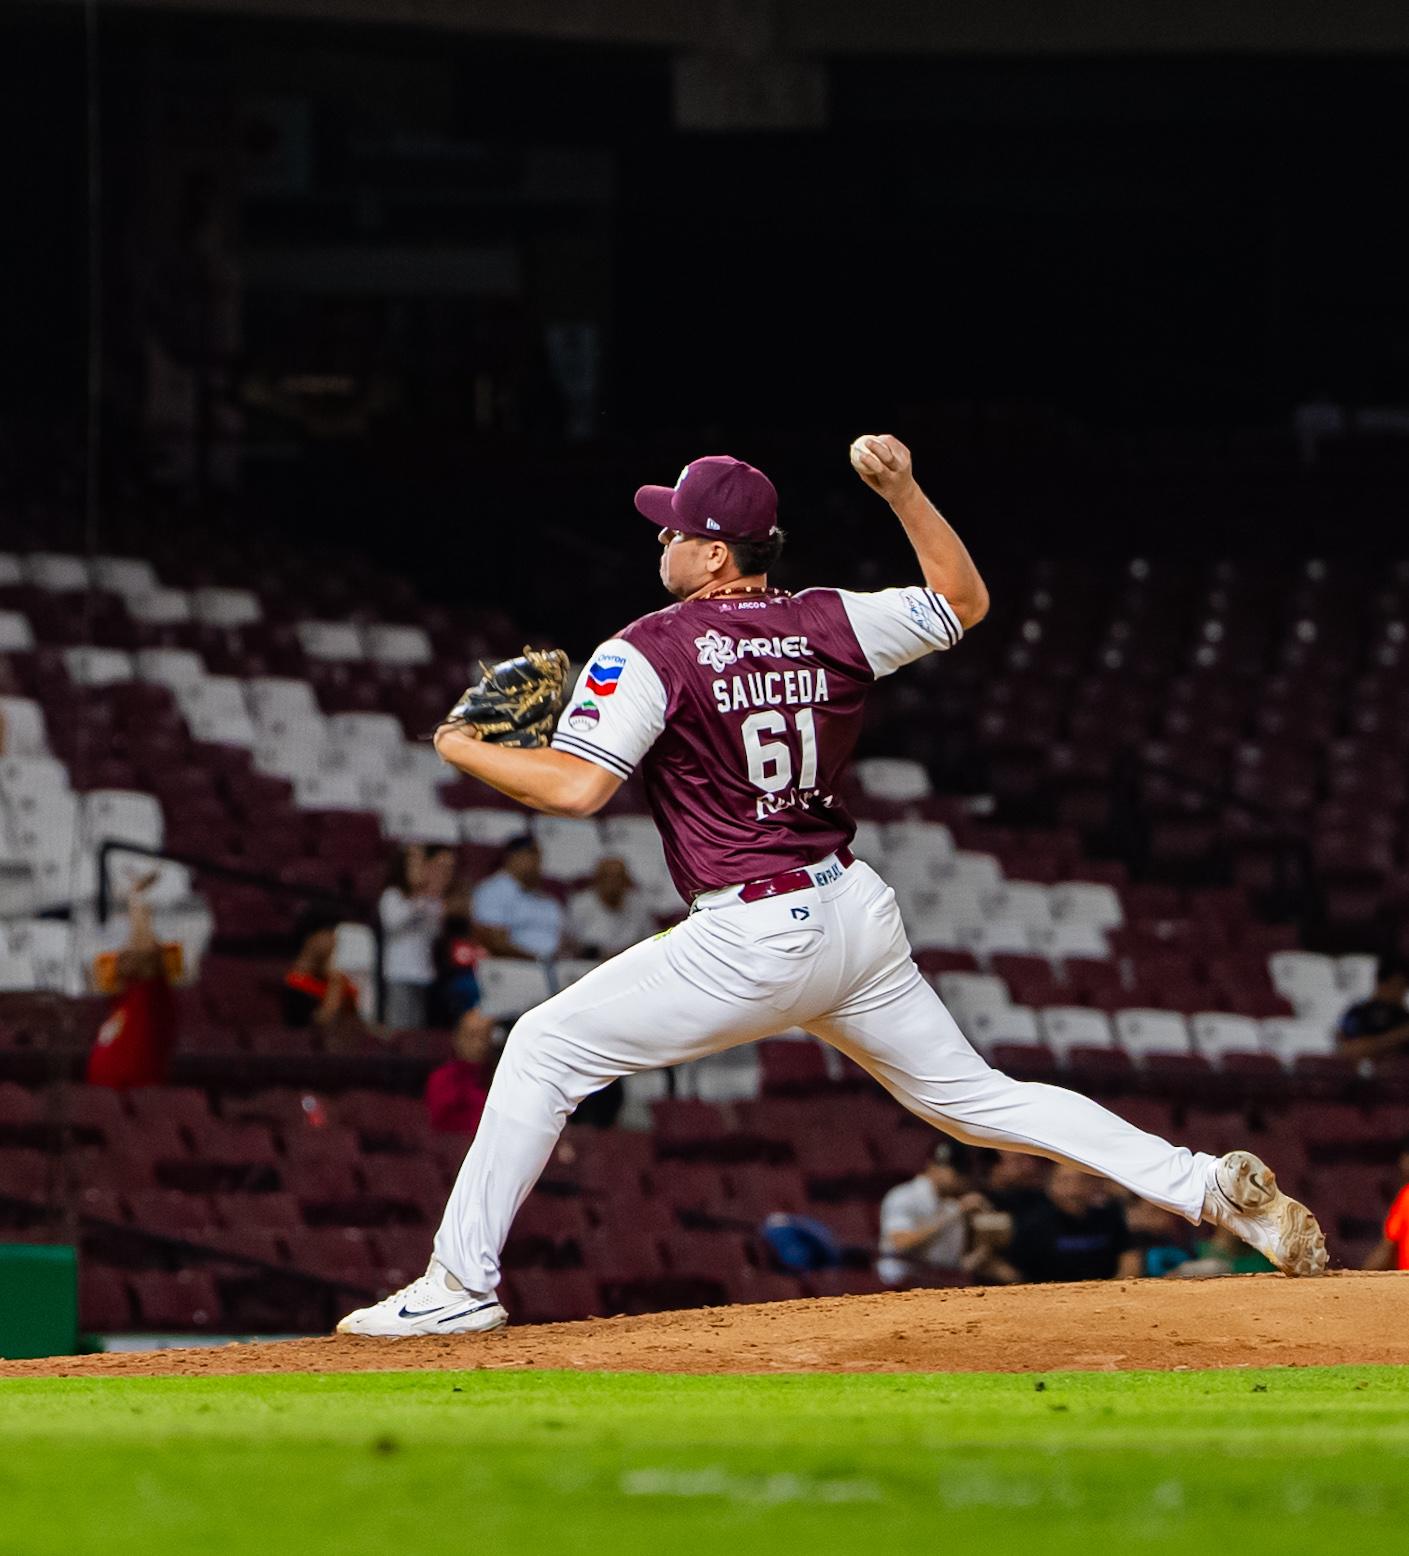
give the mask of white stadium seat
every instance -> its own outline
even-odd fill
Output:
[[[1334,1033],[1328,1026],[1318,1022],[1280,1018],[1271,1018],[1261,1022],[1262,1045],[1265,1051],[1272,1053],[1288,1066],[1298,1057],[1307,1056],[1319,1057],[1334,1054],[1336,1045]]]
[[[105,789],[91,791],[83,795],[80,802],[80,815],[83,838],[86,848],[96,848],[102,841],[120,841],[160,849],[164,835],[164,825],[160,802],[150,794],[127,790]]]
[[[550,994],[546,973],[540,963],[510,958],[487,957],[479,963],[476,972],[482,995],[481,1009],[494,1020],[515,1017],[543,1002]]]
[[[1345,1002],[1337,983],[1335,962],[1328,956],[1301,950],[1288,950],[1274,953],[1269,958],[1269,968],[1273,988],[1292,1004],[1299,1018],[1332,1020],[1337,1015]]]
[[[306,681],[289,677],[260,676],[252,678],[244,684],[250,710],[260,726],[273,724],[290,725],[306,719],[322,719],[314,688]]]
[[[160,587],[152,564],[145,559],[107,555],[94,557],[92,572],[93,582],[98,588],[128,596],[148,595]]]
[[[861,820],[856,825],[856,833],[850,846],[854,854],[877,868],[881,867],[886,851],[885,832],[881,824],[871,820]]]
[[[924,799],[932,793],[932,786],[927,772],[920,762],[901,758],[875,757],[855,762],[854,771],[863,791],[872,797],[897,803],[907,803]]]
[[[1005,1010],[1011,1003],[1006,984],[999,978],[983,974],[963,972],[947,972],[939,975],[936,982],[941,999],[962,1031],[968,1036],[978,1014]]]
[[[966,948],[961,925],[944,913],[931,896],[916,894],[908,897],[896,892],[904,925],[912,947],[917,950],[962,950]]]
[[[1047,926],[1037,926],[1031,933],[1030,949],[1056,963],[1071,957],[1106,959],[1110,956],[1109,947],[1102,932],[1097,926],[1077,921],[1058,920]]]
[[[1203,1057],[1218,1063],[1225,1055],[1259,1053],[1264,1052],[1259,1024],[1256,1020],[1238,1015],[1213,1012],[1201,1012],[1192,1016],[1189,1023],[1195,1048]]]
[[[30,553],[24,560],[24,571],[29,582],[39,588],[59,592],[79,591],[88,588],[90,580],[90,570],[87,561],[82,556],[45,552]]]
[[[1004,880],[1002,866],[997,857],[988,853],[960,850],[955,852],[945,873],[944,883],[959,888],[966,888],[982,897],[999,890]]]
[[[69,677],[77,684],[96,687],[135,680],[135,667],[131,655],[122,650],[93,647],[66,648],[62,653]]]
[[[555,880],[573,880],[590,874],[605,851],[599,827],[595,820],[540,816],[535,817],[532,830],[541,850],[543,874]]]
[[[24,583],[24,570],[19,557],[12,553],[0,553],[0,586],[8,586]]]
[[[1134,1008],[1118,1011],[1114,1018],[1116,1034],[1121,1045],[1132,1058],[1142,1058],[1147,1055],[1189,1055],[1192,1051],[1188,1026],[1183,1016],[1177,1013],[1154,1009]]]
[[[1336,982],[1343,1004],[1347,1006],[1368,999],[1373,995],[1377,982],[1378,961],[1375,956],[1362,953],[1341,955],[1336,960]]]
[[[39,986],[35,967],[28,953],[0,946],[0,992],[32,991]]]
[[[1052,914],[1048,888],[1043,884],[1018,880],[1008,880],[996,891],[985,898],[983,904],[987,917],[1017,921],[1030,926],[1044,927],[1051,922]]]
[[[178,589],[156,588],[144,593],[127,596],[128,614],[136,620],[152,626],[177,625],[188,623],[192,617],[191,599],[186,591]]]
[[[1119,894],[1107,883],[1073,881],[1059,883],[1050,889],[1050,904],[1053,917],[1059,920],[1073,921],[1091,925],[1103,930],[1120,928],[1124,922],[1124,914]]]
[[[1007,1005],[997,1009],[978,1009],[969,1014],[965,1034],[976,1048],[985,1052],[1000,1043],[1039,1045],[1043,1039],[1037,1013],[1028,1006]]]
[[[432,663],[433,647],[429,637],[422,627],[411,625],[374,624],[365,628],[363,634],[366,657],[381,664],[403,666],[416,666]]]
[[[327,810],[362,811],[365,807],[361,796],[358,775],[348,772],[338,773],[316,772],[311,774],[299,774],[294,776],[296,802],[300,808],[308,810]]]
[[[31,625],[28,617],[18,612],[9,610],[0,610],[0,652],[28,652],[34,648],[35,641]]]
[[[1031,954],[1031,927],[1018,919],[987,919],[976,923],[960,923],[960,935],[963,945],[979,958],[985,958],[997,954]]]
[[[295,632],[305,653],[309,658],[337,662],[354,662],[364,659],[364,648],[361,634],[356,626],[346,622],[305,621],[296,624]]]
[[[1074,1047],[1097,1048],[1111,1048],[1115,1046],[1114,1035],[1110,1022],[1104,1012],[1090,1008],[1074,1006],[1045,1007],[1041,1013],[1041,1027],[1045,1041],[1060,1058],[1065,1058]]]
[[[193,685],[205,679],[206,675],[204,662],[199,654],[191,650],[168,648],[146,648],[138,651],[135,656],[135,664],[138,678],[143,681],[176,689]]]
[[[200,680],[178,683],[174,687],[178,705],[192,735],[198,740],[253,748],[258,738],[258,732],[250,714],[242,680],[227,676],[207,676]]]
[[[326,721],[326,734],[329,744],[336,748],[358,747],[365,748],[371,747],[398,758],[406,739],[400,721],[390,714],[367,712],[343,712],[330,715]]]
[[[455,847],[462,839],[459,813],[432,802],[413,806],[400,805],[381,810],[383,831],[388,838],[401,843],[418,842],[428,844],[439,844]]]
[[[887,857],[893,860],[908,856],[918,856],[935,863],[942,871],[950,866],[956,851],[953,835],[949,827],[939,822],[907,819],[888,823],[884,828]]]
[[[64,763],[46,754],[28,754],[16,753],[0,756],[0,793],[14,805],[34,805],[69,794],[68,769]]]
[[[255,623],[262,619],[262,610],[258,597],[248,590],[207,587],[195,590],[191,598],[192,613],[201,624],[223,628],[236,628]]]
[[[464,841],[484,846],[498,847],[513,837],[521,835],[531,830],[531,819],[525,812],[495,807],[468,808],[459,812],[460,834]]]
[[[581,958],[560,958],[552,965],[551,980],[558,991],[570,986],[595,969],[600,963],[594,960]]]
[[[25,698],[0,696],[0,723],[4,732],[3,753],[8,756],[33,757],[47,756],[49,750],[45,728],[43,710],[38,702]]]

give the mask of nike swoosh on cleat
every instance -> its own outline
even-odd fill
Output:
[[[443,1304],[434,1308],[423,1310],[411,1310],[404,1306],[400,1310],[398,1316],[404,1319],[414,1319],[428,1316],[442,1311],[447,1304]]]
[[[446,1323],[497,1305],[495,1300],[491,1300],[449,1315],[437,1320],[438,1323]]]

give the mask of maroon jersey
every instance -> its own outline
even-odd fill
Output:
[[[832,589],[684,601],[642,618],[600,647],[580,677],[552,745],[625,777],[640,765],[672,879],[686,901],[702,890],[745,882],[819,860],[851,840],[855,825],[837,796],[839,783],[860,732],[867,693],[877,678],[930,651],[951,647],[962,633],[945,599],[917,586],[865,595]]]

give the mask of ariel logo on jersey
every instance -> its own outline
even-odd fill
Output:
[[[606,697],[614,694],[625,666],[625,660],[621,656],[603,655],[593,661],[588,669],[586,679],[586,689],[597,696]]]
[[[733,640],[726,637],[713,628],[694,640],[699,654],[699,663],[718,671],[745,658],[806,658],[812,653],[806,635],[791,635],[780,637],[756,637]]]
[[[600,720],[600,711],[590,698],[571,708],[567,718],[568,725],[572,730],[582,733],[592,730]]]

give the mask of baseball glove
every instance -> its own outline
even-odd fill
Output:
[[[540,747],[548,742],[565,699],[568,657],[561,649],[539,650],[525,647],[523,655],[491,665],[481,663],[482,677],[464,692],[439,726],[460,728],[474,739],[516,747]]]

